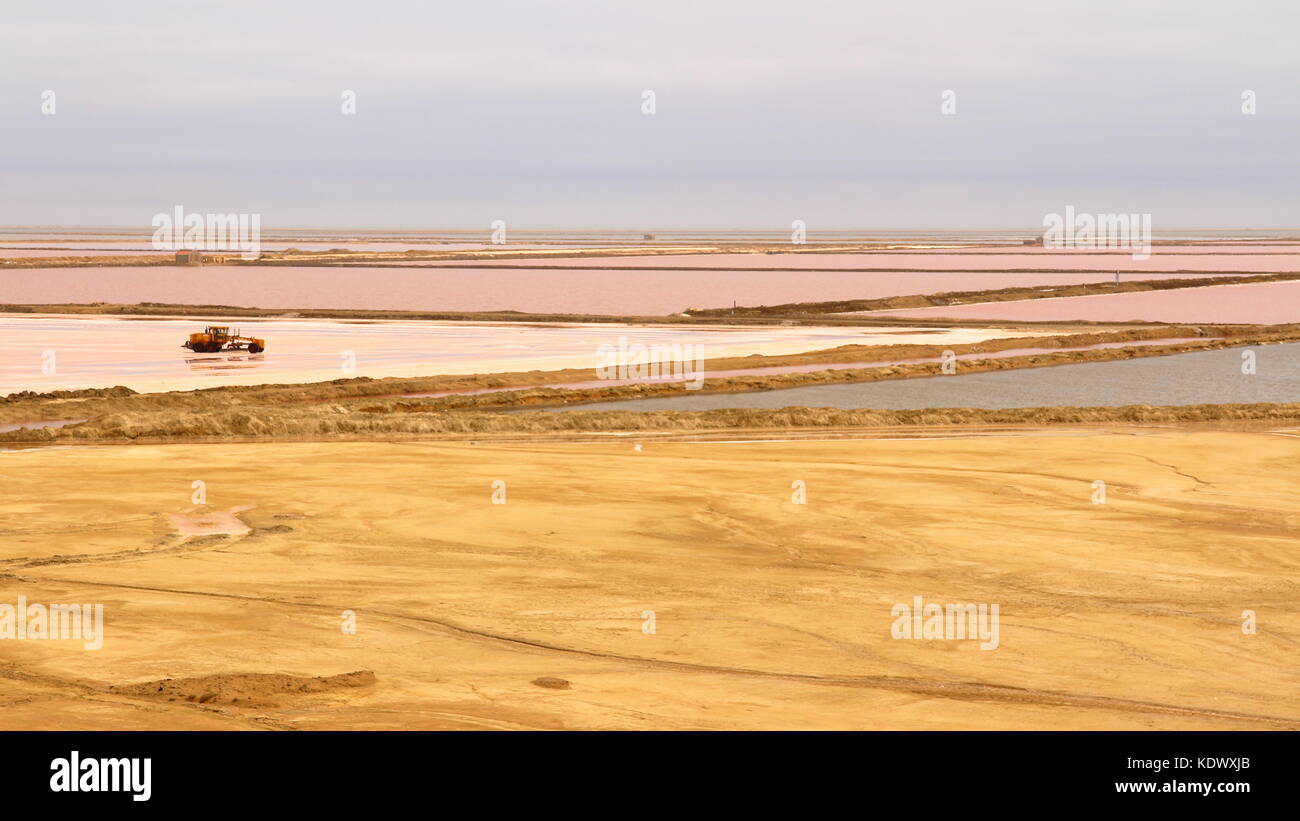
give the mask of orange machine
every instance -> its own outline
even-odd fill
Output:
[[[200,353],[211,353],[223,350],[244,350],[256,354],[265,350],[266,346],[264,339],[241,336],[237,328],[232,334],[229,326],[208,326],[203,332],[191,334],[188,340],[181,346]]]

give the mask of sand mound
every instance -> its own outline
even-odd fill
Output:
[[[220,674],[180,679],[166,679],[127,685],[114,685],[108,689],[115,694],[164,700],[249,707],[274,707],[285,697],[332,692],[370,686],[377,682],[373,671],[355,671],[328,677],[305,677],[277,674]]]
[[[280,534],[293,532],[294,528],[287,525],[276,525],[267,527],[257,528],[254,531],[255,534]]]
[[[567,680],[554,677],[540,677],[530,682],[536,686],[548,689],[553,689],[566,690],[571,688],[571,683]]]

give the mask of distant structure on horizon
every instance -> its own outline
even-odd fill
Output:
[[[221,264],[226,262],[228,257],[224,255],[205,254],[198,251],[186,249],[182,249],[175,253],[175,262],[179,265],[187,265],[194,266],[201,265],[205,263],[214,263]]]

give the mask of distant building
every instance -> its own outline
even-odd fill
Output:
[[[230,255],[216,255],[208,253],[204,253],[196,250],[184,249],[176,252],[175,257],[175,262],[180,265],[201,265],[206,263],[211,264],[225,264],[228,260]]]

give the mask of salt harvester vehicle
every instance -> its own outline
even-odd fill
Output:
[[[181,345],[198,353],[212,353],[224,350],[245,350],[256,355],[266,349],[265,339],[242,336],[237,328],[232,334],[230,326],[207,326],[203,332],[190,334],[188,340]]]

